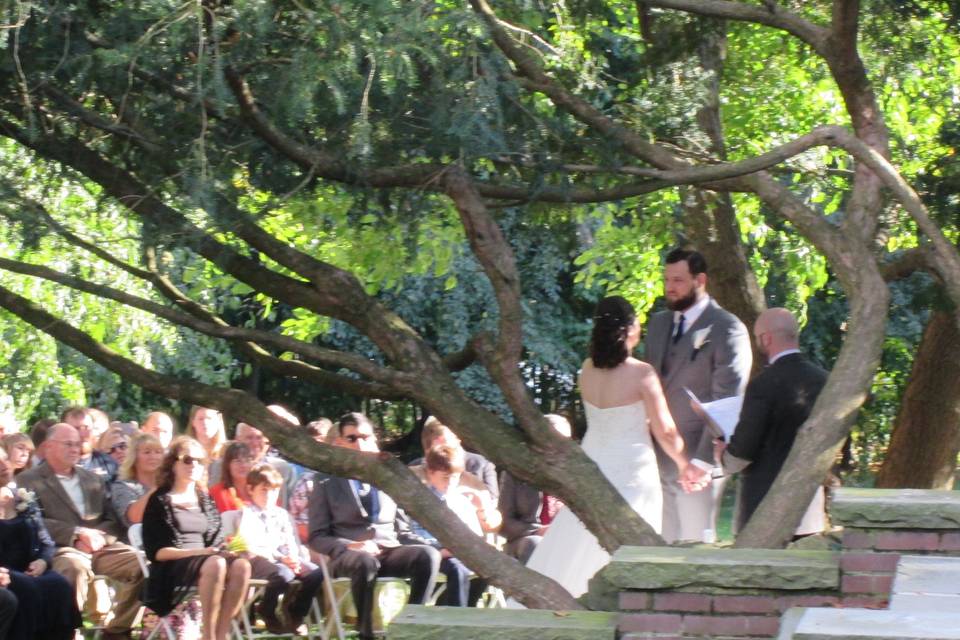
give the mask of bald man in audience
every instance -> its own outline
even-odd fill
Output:
[[[796,318],[785,308],[772,308],[763,312],[756,321],[753,332],[759,351],[768,360],[768,366],[748,384],[738,424],[728,446],[719,445],[717,451],[726,473],[740,472],[735,530],[739,531],[749,520],[772,485],[792,447],[799,429],[807,419],[828,377],[827,372],[804,356],[799,349],[799,328]],[[800,536],[822,532],[824,525],[824,493],[821,485],[795,533]]]
[[[15,480],[19,486],[34,492],[43,512],[44,522],[57,548],[51,568],[64,575],[76,590],[78,606],[94,619],[105,617],[106,626],[102,637],[107,640],[130,637],[130,629],[140,609],[139,593],[143,578],[135,550],[117,540],[125,535],[111,508],[102,477],[79,466],[83,442],[77,430],[68,424],[58,423],[48,429],[43,447],[46,463],[17,475]],[[107,595],[92,587],[94,575],[105,575],[116,581],[117,589],[111,605]]]

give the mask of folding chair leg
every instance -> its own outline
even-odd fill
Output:
[[[324,619],[321,614],[319,606],[314,598],[313,605],[317,610],[317,620],[321,623],[320,627],[322,640],[330,640],[331,635],[331,631],[335,631],[337,640],[345,640],[345,634],[340,614],[340,603],[337,598],[333,588],[333,581],[327,567],[326,562],[321,562],[320,566],[324,576],[322,588],[324,593],[324,599],[329,603],[330,615],[330,619]]]

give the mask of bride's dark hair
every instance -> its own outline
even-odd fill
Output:
[[[598,304],[594,313],[593,324],[590,346],[590,357],[594,366],[598,368],[613,368],[625,361],[629,354],[626,344],[627,333],[637,317],[632,305],[625,298],[618,296],[611,296],[602,299]]]

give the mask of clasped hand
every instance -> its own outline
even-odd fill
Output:
[[[711,475],[706,471],[693,464],[687,464],[681,473],[678,481],[685,493],[694,493],[702,490],[709,486],[711,482]]]

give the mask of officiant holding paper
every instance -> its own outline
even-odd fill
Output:
[[[725,450],[722,446],[718,449],[725,472],[741,474],[734,531],[742,529],[767,493],[788,455],[801,425],[806,421],[827,378],[828,373],[804,356],[799,350],[799,328],[795,317],[785,308],[772,308],[763,312],[756,321],[753,333],[760,352],[768,360],[768,366],[748,383],[738,424]],[[819,533],[824,527],[824,494],[821,486],[796,532],[797,536]]]

